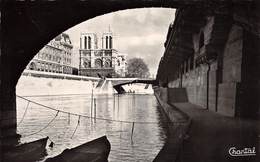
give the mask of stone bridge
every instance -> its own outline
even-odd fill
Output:
[[[120,94],[125,93],[125,91],[123,87],[122,87],[123,85],[132,84],[138,83],[149,84],[155,85],[156,84],[156,80],[155,79],[139,78],[108,78],[104,80],[99,80],[99,84],[98,82],[96,89],[97,88],[101,87],[108,82],[105,81],[111,81],[112,84],[114,89]]]
[[[13,145],[17,143],[18,137],[16,133],[16,97],[15,90],[16,84],[23,70],[36,53],[46,44],[58,34],[79,23],[97,16],[116,11],[127,9],[150,7],[157,7],[178,8],[175,21],[170,27],[165,44],[166,50],[159,67],[157,77],[160,87],[169,88],[183,87],[187,89],[189,98],[192,102],[206,107],[215,111],[220,110],[218,105],[228,103],[232,106],[234,103],[241,111],[233,108],[227,111],[224,109],[219,112],[227,112],[232,115],[236,114],[251,116],[256,113],[259,108],[259,70],[259,37],[260,33],[259,0],[140,0],[51,0],[53,1],[43,0],[36,1],[30,0],[2,0],[1,5],[1,74],[1,108],[0,115],[1,119],[0,140],[0,149],[9,145]],[[228,97],[228,99],[223,98],[219,97],[220,95]],[[233,90],[228,92],[224,90],[231,88]],[[248,105],[250,111],[245,110]],[[248,95],[253,97],[246,98]]]

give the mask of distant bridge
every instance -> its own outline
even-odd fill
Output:
[[[154,85],[156,82],[156,80],[152,79],[136,79],[131,81],[115,84],[114,83],[113,87],[118,93],[119,94],[125,93],[126,92],[124,88],[122,86],[124,85],[138,83],[150,84]]]
[[[139,78],[107,78],[105,79],[100,79],[96,87],[96,88],[100,88],[101,90],[107,83],[107,81],[111,81],[112,84],[114,89],[120,94],[124,93],[126,92],[124,88],[122,86],[124,85],[138,83],[151,84],[153,85],[157,82],[153,79]]]

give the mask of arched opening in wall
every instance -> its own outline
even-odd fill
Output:
[[[102,68],[103,64],[101,59],[96,59],[95,62],[95,68]]]
[[[108,36],[105,37],[106,41],[106,49],[108,49],[108,39],[109,41]]]
[[[92,46],[91,37],[89,35],[88,40],[88,49],[93,49],[91,48]]]
[[[105,61],[104,67],[107,68],[111,67],[111,59],[110,61],[109,59]]]
[[[112,38],[113,37],[109,36],[109,48],[112,49],[112,44],[113,40],[112,42]]]
[[[29,64],[29,69],[32,70],[36,70],[37,68],[36,69],[36,64],[33,62]]]
[[[83,63],[83,67],[86,68],[90,68],[91,67],[90,60],[84,60]]]
[[[204,45],[204,33],[203,30],[200,34],[199,44],[199,48],[202,48]]]
[[[116,92],[112,87],[115,84],[127,81],[132,83],[138,73],[142,72],[144,77],[140,79],[149,79],[154,78],[159,62],[160,58],[163,54],[164,49],[163,45],[165,41],[169,24],[174,20],[175,11],[172,9],[164,9],[148,8],[144,9],[127,10],[113,13],[95,18],[82,23],[60,34],[43,47],[31,61],[41,65],[40,71],[30,69],[26,69],[20,79],[17,86],[17,94],[28,100],[18,99],[17,101],[18,115],[18,131],[22,136],[22,141],[47,135],[57,144],[57,148],[54,148],[48,156],[58,154],[60,150],[64,149],[62,145],[69,146],[73,142],[78,145],[84,141],[88,141],[101,135],[106,134],[112,145],[110,160],[131,161],[136,158],[135,147],[131,147],[118,137],[121,135],[133,140],[133,145],[139,148],[138,157],[142,161],[148,160],[152,161],[161,149],[165,141],[166,135],[165,129],[156,125],[160,122],[159,113],[157,110],[156,103],[151,86],[143,83],[139,83],[131,85],[124,85],[125,91],[131,93],[127,95],[121,95],[116,98],[112,95]],[[132,135],[121,133],[125,130],[133,130]],[[52,121],[47,128],[37,133],[38,128],[44,128],[50,121]],[[117,153],[122,147],[127,151],[123,153]],[[147,150],[147,146],[152,144],[149,142],[153,140],[153,146]],[[120,145],[112,142],[119,139]],[[113,35],[108,32],[110,25]],[[138,111],[134,111],[133,107],[138,107]],[[127,78],[131,72],[132,78]],[[143,142],[142,147],[137,143]],[[119,125],[118,121],[125,121]],[[119,133],[114,134],[117,128]],[[85,120],[88,118],[93,118],[93,120]],[[128,124],[134,122],[134,126]],[[41,105],[47,106],[43,109]],[[46,107],[53,108],[52,111]],[[78,142],[76,138],[82,139]],[[141,61],[131,61],[134,59]],[[79,72],[75,72],[75,67]],[[93,122],[96,115],[96,121]],[[32,125],[28,124],[34,121]],[[104,33],[108,34],[103,37]],[[144,93],[148,95],[140,95]]]

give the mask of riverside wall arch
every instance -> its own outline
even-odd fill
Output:
[[[1,125],[0,134],[2,137],[0,141],[0,145],[11,145],[17,142],[16,127],[16,97],[15,90],[16,84],[21,74],[26,66],[36,53],[46,44],[58,34],[79,23],[100,15],[121,10],[128,9],[150,7],[179,8],[184,8],[188,6],[202,7],[209,6],[216,6],[220,4],[226,3],[239,6],[253,2],[253,0],[220,0],[222,1],[214,0],[72,0],[41,0],[37,1],[31,0],[8,0],[2,1],[1,14],[1,67],[1,109],[0,113],[1,117]],[[241,19],[241,22],[246,23],[243,19]]]
[[[16,122],[16,86],[21,74],[29,62],[40,49],[51,40],[60,33],[73,26],[82,22],[100,15],[126,9],[150,7],[166,7],[177,8],[184,4],[202,3],[204,0],[190,0],[186,1],[176,0],[73,0],[41,0],[37,1],[29,0],[9,0],[7,1],[2,1],[1,8],[1,72],[1,109],[0,113],[1,125],[0,133],[1,137],[0,144],[0,155],[1,157],[2,148],[17,144],[19,137],[16,132],[17,123]]]

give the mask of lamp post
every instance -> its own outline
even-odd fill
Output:
[[[93,97],[94,85],[94,81],[92,82],[92,86],[91,99],[91,116],[92,118],[92,114],[93,110],[92,112],[93,108]]]

